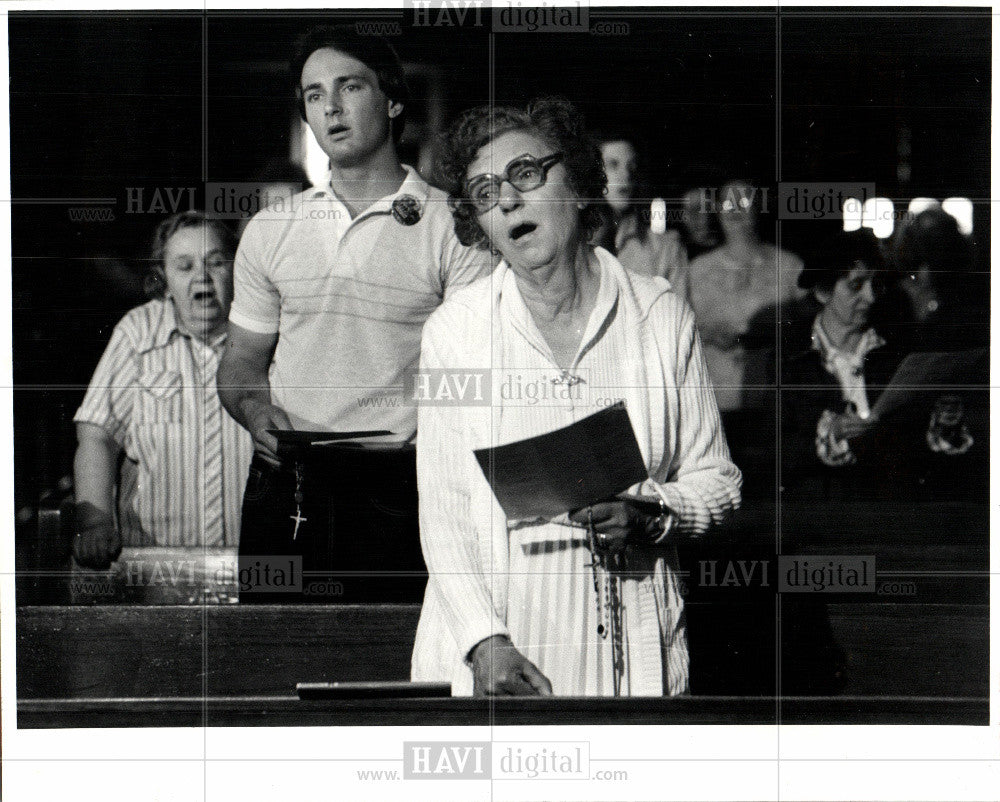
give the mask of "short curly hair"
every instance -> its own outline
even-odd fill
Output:
[[[166,290],[165,267],[164,263],[166,246],[171,237],[181,229],[196,227],[203,227],[213,230],[219,238],[229,258],[234,258],[238,244],[237,238],[229,227],[219,220],[208,216],[205,212],[198,210],[189,210],[175,214],[161,222],[157,227],[152,238],[150,258],[147,264],[144,286],[145,294],[151,299],[164,298]]]
[[[492,247],[485,232],[479,224],[476,211],[464,191],[468,167],[476,158],[481,148],[501,135],[511,131],[522,131],[536,135],[564,154],[563,163],[568,173],[570,183],[577,195],[586,205],[580,214],[580,225],[590,239],[600,228],[605,218],[603,199],[606,192],[606,178],[600,148],[586,130],[583,116],[570,101],[557,97],[547,97],[534,100],[523,110],[510,107],[482,106],[466,111],[444,135],[436,177],[437,184],[448,193],[456,235],[462,244],[487,249]]]

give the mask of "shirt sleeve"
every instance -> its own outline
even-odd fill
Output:
[[[444,617],[461,654],[466,658],[477,643],[493,635],[508,635],[507,629],[496,613],[486,575],[480,557],[476,523],[472,515],[472,481],[478,469],[468,435],[461,427],[459,412],[454,406],[423,404],[418,409],[417,460],[421,545],[431,580],[438,588]],[[421,356],[421,371],[434,371],[455,366],[455,360],[445,359],[446,345],[433,318],[425,328]],[[480,524],[488,527],[491,522],[487,521]]]
[[[117,325],[92,377],[82,404],[74,416],[74,423],[88,423],[101,427],[121,447],[128,450],[130,443],[130,428],[137,376],[137,365],[134,333],[127,318]]]
[[[489,275],[495,266],[495,261],[490,251],[470,246],[463,246],[453,234],[445,242],[442,255],[441,274],[443,298],[447,299],[452,292],[473,282],[483,276]]]
[[[241,239],[234,265],[234,295],[229,318],[234,323],[247,330],[261,334],[273,334],[279,331],[280,305],[280,296],[277,288],[269,277],[268,262],[261,238],[261,221],[252,219]]]
[[[722,523],[740,504],[741,473],[732,461],[722,429],[719,413],[690,307],[683,303],[673,325],[677,346],[676,378],[679,396],[679,419],[676,425],[676,447],[663,482],[649,482],[652,486],[644,489],[660,496],[672,512],[671,531],[695,536],[703,534],[712,526]]]

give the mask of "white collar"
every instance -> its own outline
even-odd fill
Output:
[[[820,315],[816,315],[812,329],[812,349],[818,352],[823,360],[824,364],[830,364],[835,357],[860,362],[873,350],[884,345],[886,341],[871,327],[862,335],[853,351],[846,350],[834,346],[820,321]]]
[[[401,164],[407,175],[398,189],[393,193],[377,200],[364,214],[377,211],[388,213],[394,200],[404,195],[410,195],[415,197],[422,203],[426,202],[431,188],[411,165]],[[332,190],[331,179],[332,173],[328,170],[325,175],[323,184],[313,188],[310,192],[310,198],[327,197],[342,203],[341,199]]]

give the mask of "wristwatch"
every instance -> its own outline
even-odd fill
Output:
[[[652,543],[657,543],[667,534],[672,523],[673,514],[663,498],[658,495],[657,498],[659,505],[659,509],[660,513],[656,520],[656,528],[659,533],[658,537]]]
[[[648,511],[649,523],[645,532],[641,534],[630,535],[626,540],[626,544],[645,547],[658,544],[667,533],[673,521],[673,514],[669,507],[661,497],[657,496],[656,501],[645,499],[638,503]]]

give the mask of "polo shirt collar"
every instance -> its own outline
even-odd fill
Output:
[[[402,164],[403,169],[408,174],[396,192],[379,199],[354,220],[378,213],[391,213],[392,204],[397,198],[407,195],[415,197],[424,208],[430,193],[430,186],[411,165]],[[331,184],[331,172],[327,171],[323,186],[313,188],[308,197],[313,198],[326,197],[342,203],[340,198],[333,192]]]

